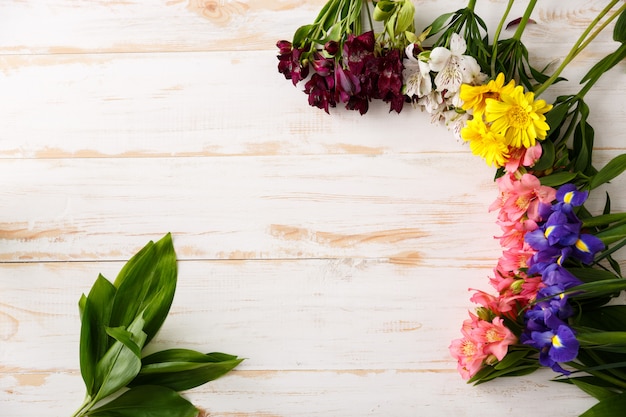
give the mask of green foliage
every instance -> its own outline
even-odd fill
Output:
[[[100,274],[86,297],[83,293],[79,301],[79,309],[81,318],[80,353],[80,367],[86,390],[85,402],[72,416],[117,417],[194,417],[198,410],[176,392],[195,387],[222,376],[237,366],[243,360],[231,355],[219,353],[205,354],[185,349],[173,349],[155,353],[142,358],[142,350],[159,330],[169,312],[175,291],[177,279],[176,257],[171,237],[169,233],[156,243],[150,242],[125,264],[113,284]],[[127,390],[113,400],[109,398],[122,390]]]

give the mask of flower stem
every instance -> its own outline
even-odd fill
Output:
[[[521,37],[528,21],[536,4],[537,0],[531,0],[528,5],[520,22],[515,33],[512,38],[517,40],[521,40]]]
[[[508,15],[515,0],[509,0],[505,11],[503,14],[495,33],[493,41],[492,55],[491,64],[491,73],[492,77],[495,77],[496,67],[496,61],[498,49],[498,42],[500,34]]]
[[[626,5],[624,5],[611,15],[607,21],[603,24],[594,32],[590,35],[591,31],[619,0],[612,0],[598,15],[589,25],[572,47],[570,51],[561,64],[549,79],[539,86],[535,91],[535,98],[543,92],[551,85],[552,85],[566,67],[607,25],[607,24],[618,16],[626,9]]]
[[[467,9],[469,9],[473,12],[475,8],[476,0],[470,0],[468,4]]]

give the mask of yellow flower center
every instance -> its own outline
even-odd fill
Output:
[[[530,118],[528,112],[522,106],[518,105],[513,105],[515,106],[511,106],[507,113],[507,115],[510,125],[515,128],[523,128],[527,127],[530,122]]]
[[[554,335],[551,340],[552,344],[555,348],[559,348],[563,346],[562,342],[558,336],[556,335]]]
[[[468,340],[467,340],[463,342],[462,349],[463,354],[467,357],[471,357],[475,355],[477,351],[475,344]]]
[[[498,342],[503,340],[503,337],[498,333],[496,329],[490,329],[485,333],[485,337],[487,341],[488,342],[490,343],[494,342]]]

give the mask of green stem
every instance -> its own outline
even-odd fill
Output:
[[[528,5],[520,22],[515,33],[512,38],[520,41],[524,30],[529,19],[536,4],[537,0],[531,0]]]
[[[549,87],[560,75],[565,68],[606,26],[609,22],[617,17],[626,8],[625,4],[617,10],[614,14],[609,17],[608,22],[600,26],[599,30],[597,30],[590,35],[591,31],[619,0],[612,0],[610,4],[605,7],[588,26],[575,43],[561,64],[549,79],[547,80],[535,90],[535,97],[537,97]]]
[[[477,0],[470,0],[468,4],[467,9],[469,9],[473,12],[474,12],[476,1]]]
[[[367,0],[365,3],[365,7],[367,14],[370,27],[370,28],[373,32],[374,29],[374,26],[372,16],[368,2]]]
[[[498,50],[498,40],[502,29],[509,13],[515,0],[509,0],[505,11],[500,21],[495,33],[493,41],[492,55],[491,64],[491,73],[492,77],[495,77],[496,67],[496,61]]]

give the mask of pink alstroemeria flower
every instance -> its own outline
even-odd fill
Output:
[[[539,214],[539,203],[549,204],[555,199],[556,191],[553,187],[542,186],[538,178],[531,174],[523,174],[520,179],[516,179],[514,174],[508,173],[496,180],[500,191],[500,195],[498,199],[492,203],[489,209],[492,211],[499,208],[500,212],[498,218],[502,221],[517,221],[525,217],[534,221],[541,220]]]

